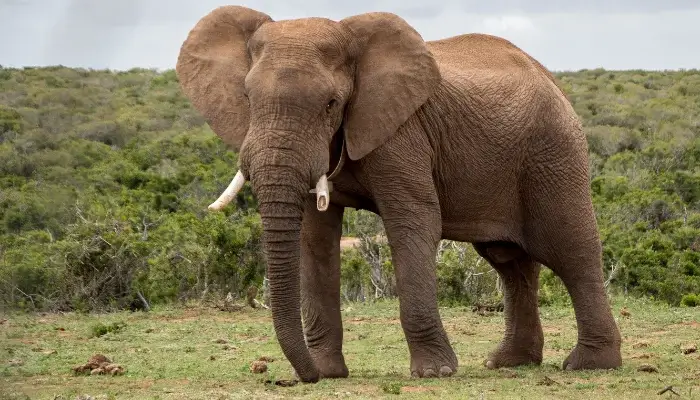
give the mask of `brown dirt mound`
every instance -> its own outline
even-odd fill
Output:
[[[251,372],[260,374],[266,372],[268,368],[267,363],[264,361],[256,360],[251,364],[250,369]]]
[[[73,367],[74,373],[79,374],[102,375],[120,375],[124,373],[124,368],[121,366],[112,362],[109,358],[101,354],[95,354],[90,358],[86,364],[80,365]]]

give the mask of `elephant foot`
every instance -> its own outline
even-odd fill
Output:
[[[484,362],[484,366],[490,369],[495,369],[503,367],[512,367],[524,365],[540,365],[542,361],[543,341],[526,344],[521,343],[516,345],[511,341],[504,340],[497,349],[490,353],[488,357]]]
[[[445,334],[443,333],[444,339],[437,343],[420,345],[414,344],[411,350],[411,376],[414,378],[424,378],[447,377],[451,376],[457,372],[458,361],[455,353],[449,343]]]
[[[319,371],[320,377],[324,379],[329,378],[347,378],[349,375],[349,371],[347,367],[342,353],[337,352],[335,353],[329,353],[322,351],[316,351],[313,349],[309,349],[315,365]]]
[[[614,341],[608,344],[591,346],[579,342],[563,363],[562,368],[566,370],[601,369],[612,369],[622,366],[622,360],[620,346],[620,341]]]

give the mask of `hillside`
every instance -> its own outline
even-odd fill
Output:
[[[264,265],[259,248],[260,224],[254,200],[247,185],[234,206],[221,213],[206,212],[206,207],[230,181],[237,155],[227,150],[181,93],[173,70],[162,73],[141,69],[119,72],[50,68],[0,69],[0,301],[3,307],[31,309],[69,309],[122,308],[134,303],[139,292],[153,304],[202,297],[206,295],[242,294],[249,285],[263,283]],[[612,288],[625,294],[651,296],[674,305],[699,303],[700,289],[700,71],[658,72],[591,70],[556,74],[584,122],[589,143],[593,194],[603,241],[606,273]],[[442,302],[471,303],[498,296],[493,275],[468,246],[443,242],[439,266]],[[347,251],[343,263],[344,298],[352,300],[391,296],[394,290],[386,245],[366,240],[361,248]],[[381,232],[381,223],[370,214],[347,210],[344,234],[371,237]],[[549,272],[542,273],[542,303],[560,300],[563,289]]]

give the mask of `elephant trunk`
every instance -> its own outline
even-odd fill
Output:
[[[293,168],[278,165],[260,165],[252,169],[251,182],[258,200],[263,229],[262,243],[267,263],[273,325],[280,345],[283,352],[297,373],[302,382],[318,382],[320,373],[315,366],[305,343],[300,312],[300,233],[305,199],[309,195],[309,178]]]

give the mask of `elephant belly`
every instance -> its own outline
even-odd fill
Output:
[[[507,218],[502,218],[499,216],[493,216],[493,210],[485,210],[481,212],[478,211],[448,214],[442,216],[442,238],[444,239],[470,243],[483,242],[504,241],[518,243],[522,243],[522,229],[517,217]]]
[[[438,186],[444,239],[469,242],[511,241],[521,243],[523,218],[519,188],[519,170],[517,157],[495,161],[464,162],[460,169],[448,169],[455,172],[444,174]],[[469,158],[476,161],[480,158]]]

